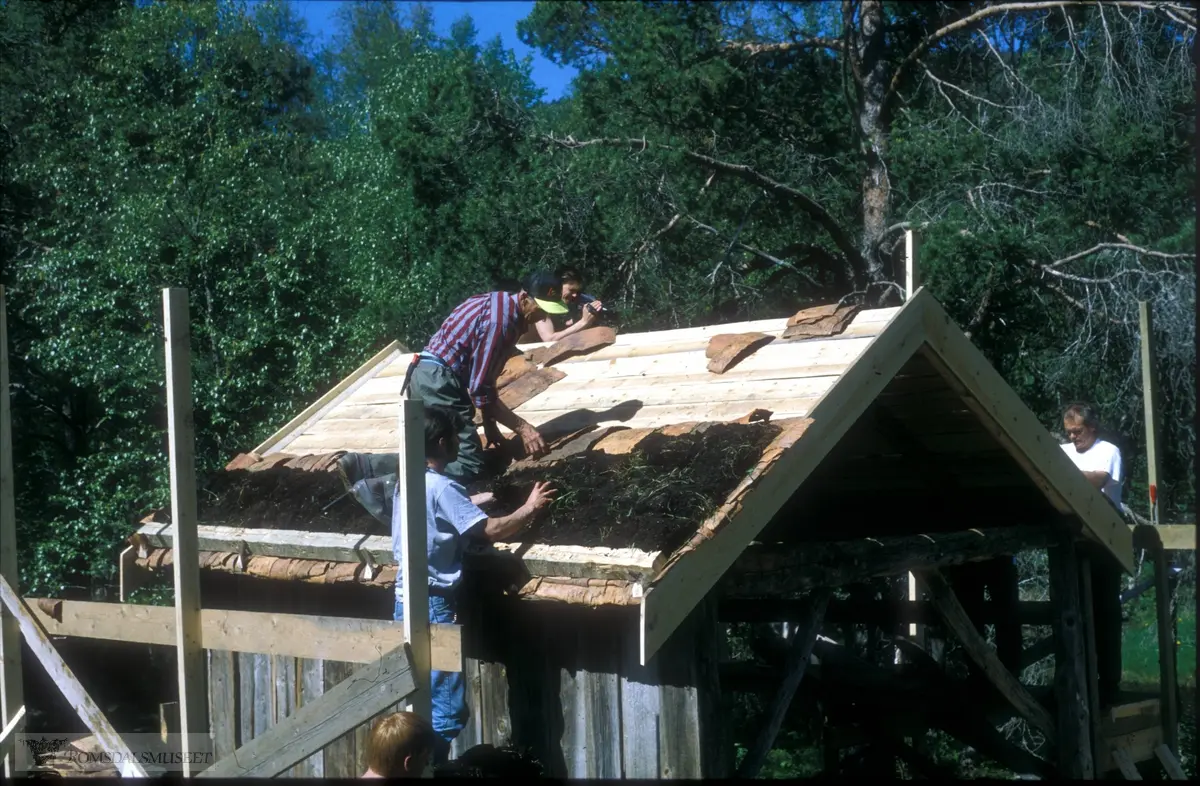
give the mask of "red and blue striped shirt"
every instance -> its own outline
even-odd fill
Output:
[[[517,295],[503,292],[493,292],[470,297],[453,310],[427,344],[424,351],[440,359],[463,383],[475,406],[481,409],[496,400],[495,382],[518,339],[520,316]]]

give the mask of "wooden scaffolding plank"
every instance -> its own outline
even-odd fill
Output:
[[[106,751],[123,759],[122,776],[146,777],[146,772],[134,755],[80,683],[72,671],[56,650],[35,615],[4,577],[0,575],[0,602],[16,620],[26,644],[45,669],[53,682],[90,731],[95,735]]]
[[[407,698],[415,689],[407,644],[388,653],[377,662],[360,667],[355,673],[312,703],[300,709],[227,757],[200,773],[198,777],[274,777],[320,750],[326,745],[390,706]]]
[[[403,628],[388,620],[203,609],[201,615],[203,643],[206,649],[358,663],[374,662],[380,654],[405,642]],[[51,635],[79,637],[172,646],[175,642],[173,610],[167,607],[82,601],[47,601],[29,598],[35,616]],[[455,672],[461,670],[461,629],[459,625],[433,624],[431,658],[433,669]]]
[[[174,597],[182,772],[185,778],[194,775],[195,755],[208,752],[207,682],[204,655],[201,639],[199,570],[197,524],[198,515],[194,448],[189,317],[187,290],[180,288],[163,289],[166,380],[172,521],[175,525]]]
[[[15,483],[12,453],[13,444],[11,412],[6,302],[4,286],[0,285],[0,576],[14,587],[19,587],[15,513]],[[0,726],[13,720],[24,705],[20,628],[16,618],[0,604]],[[14,775],[15,763],[13,757],[5,754],[0,761],[0,773],[9,778]]]

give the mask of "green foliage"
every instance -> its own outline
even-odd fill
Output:
[[[0,279],[8,288],[23,581],[35,593],[83,592],[112,583],[117,547],[139,516],[167,502],[161,287],[182,285],[190,292],[197,458],[206,473],[257,442],[388,340],[419,347],[463,296],[512,283],[535,267],[577,266],[632,330],[786,315],[805,305],[854,296],[842,248],[811,208],[768,187],[773,180],[803,193],[850,235],[859,235],[868,162],[855,64],[844,45],[792,45],[810,35],[840,41],[843,19],[837,3],[536,3],[519,30],[524,42],[581,71],[568,98],[548,104],[531,79],[531,63],[478,36],[469,18],[437,36],[429,8],[382,2],[343,3],[338,33],[327,48],[311,54],[305,25],[282,2],[111,3],[11,0],[0,6],[0,146],[6,162],[0,187]],[[919,223],[925,282],[1048,427],[1068,399],[1091,398],[1125,449],[1134,506],[1146,497],[1135,302],[1149,299],[1155,308],[1164,417],[1163,517],[1182,516],[1194,503],[1194,201],[1192,36],[1149,10],[1109,19],[1082,8],[1067,21],[1035,14],[990,17],[979,33],[949,36],[898,79],[899,93],[877,129],[890,183],[889,220]],[[948,13],[940,4],[884,3],[886,34],[871,56],[892,70]],[[557,142],[571,136],[648,142],[567,149]],[[697,155],[745,167],[719,170]]]

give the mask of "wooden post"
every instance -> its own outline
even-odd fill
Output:
[[[1156,526],[1159,522],[1158,507],[1158,471],[1161,459],[1160,426],[1157,418],[1158,410],[1158,395],[1157,378],[1154,363],[1154,344],[1152,314],[1150,303],[1146,301],[1139,301],[1140,349],[1142,374],[1148,479],[1150,519]]]
[[[920,281],[918,261],[919,243],[918,237],[914,231],[910,229],[905,231],[905,300],[910,299],[920,285]],[[908,601],[916,601],[919,597],[916,576],[910,571],[908,577]],[[910,638],[923,644],[924,634],[923,626],[910,623],[908,631]],[[900,662],[900,650],[896,649],[896,662]]]
[[[1179,755],[1178,732],[1178,691],[1176,661],[1177,656],[1174,620],[1171,610],[1171,598],[1170,561],[1164,549],[1160,546],[1153,550],[1155,581],[1155,593],[1160,672],[1160,686],[1164,732],[1164,742],[1173,754]]]
[[[174,529],[173,558],[181,747],[184,778],[194,776],[199,768],[189,762],[191,754],[208,751],[199,747],[209,734],[205,663],[202,639],[195,465],[191,384],[189,316],[186,288],[168,288],[163,290],[171,494],[171,519]]]
[[[0,575],[14,587],[19,587],[16,538],[14,474],[12,455],[12,438],[9,381],[7,319],[4,287],[0,285]],[[21,654],[21,636],[17,619],[0,605],[0,708],[0,726],[6,726],[24,705]],[[10,779],[15,773],[15,756],[4,755],[2,771],[5,777]]]
[[[424,423],[424,406],[422,401],[414,398],[401,401],[400,423],[401,443],[398,469],[400,529],[399,536],[402,548],[401,575],[402,586],[403,622],[406,640],[409,644],[416,690],[408,700],[408,710],[428,719],[432,717],[430,672],[431,656],[429,615],[427,534],[426,529]]]
[[[1092,779],[1094,775],[1094,759],[1091,747],[1091,735],[1080,597],[1080,573],[1075,544],[1069,535],[1064,534],[1061,544],[1048,550],[1050,592],[1055,614],[1054,636],[1056,641],[1055,662],[1055,686],[1057,709],[1057,754],[1058,776],[1068,779]]]
[[[1094,757],[1098,760],[1102,755],[1105,743],[1101,723],[1101,715],[1098,677],[1096,607],[1093,590],[1091,561],[1086,555],[1080,554],[1079,559],[1080,588],[1085,656],[1086,687],[1088,703],[1090,734],[1090,739]],[[1094,768],[1099,763],[1094,762]]]
[[[921,285],[918,260],[919,248],[919,239],[915,231],[910,229],[905,231],[905,300],[909,300]]]

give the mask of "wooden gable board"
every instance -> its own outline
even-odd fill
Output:
[[[921,306],[929,294],[910,300],[812,408],[807,429],[795,446],[780,458],[773,471],[764,474],[755,488],[750,489],[737,516],[714,531],[711,537],[696,546],[687,558],[667,567],[642,598],[640,618],[641,632],[641,662],[644,666],[753,539],[812,472],[921,345],[924,339]]]
[[[753,539],[826,456],[916,351],[923,351],[947,381],[964,395],[964,400],[1060,511],[1078,515],[1088,536],[1102,545],[1128,570],[1132,570],[1132,537],[1117,512],[1087,483],[1039,421],[927,291],[920,289],[892,318],[887,325],[812,408],[806,432],[746,496],[739,512],[689,553],[671,560],[643,596],[641,604],[641,662],[647,663],[696,604],[703,598]]]

